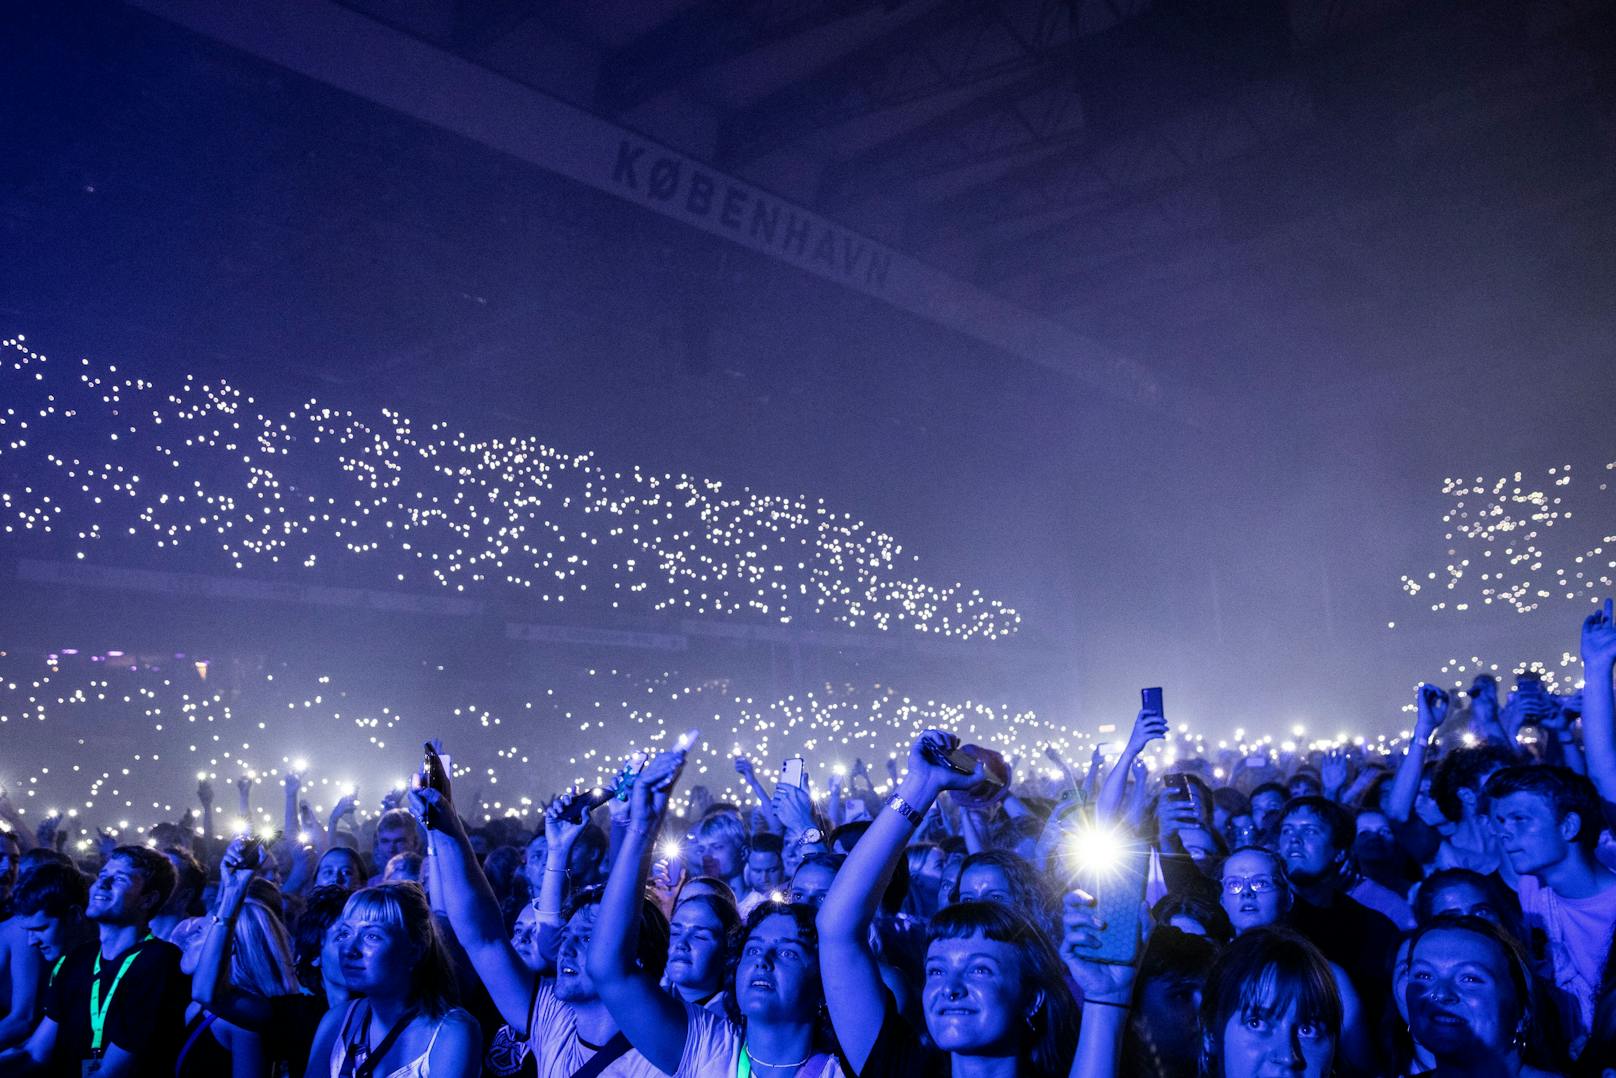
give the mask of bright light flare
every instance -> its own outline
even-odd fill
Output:
[[[1085,824],[1074,832],[1069,839],[1069,852],[1073,866],[1080,873],[1089,878],[1104,878],[1115,874],[1119,871],[1130,843],[1126,835],[1119,829],[1095,824]]]

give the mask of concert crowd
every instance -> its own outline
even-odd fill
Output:
[[[0,809],[0,1075],[396,1078],[708,1076],[712,1078],[1245,1076],[1616,1075],[1616,706],[1616,626],[1609,601],[1581,624],[1582,691],[1556,695],[1528,670],[1509,685],[1482,674],[1462,693],[1420,685],[1414,735],[1391,757],[1354,745],[1249,756],[1230,750],[1147,768],[1146,746],[1168,735],[1171,698],[1147,689],[1126,746],[1114,759],[1019,761],[932,729],[877,774],[861,762],[844,778],[814,758],[731,762],[752,798],[724,803],[687,779],[697,739],[627,760],[602,787],[558,793],[534,833],[520,819],[467,820],[435,744],[424,748],[419,780],[362,823],[350,796],[319,822],[304,813],[296,775],[285,776],[286,828],[272,837],[220,834],[205,781],[200,824],[155,821],[146,844],[68,850],[60,835]]]

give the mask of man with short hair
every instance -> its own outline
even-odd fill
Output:
[[[48,861],[34,868],[16,889],[13,920],[25,937],[28,946],[47,967],[54,968],[74,951],[97,938],[97,926],[86,917],[89,900],[89,886],[83,874],[76,867]]]
[[[1378,998],[1389,984],[1399,940],[1398,928],[1388,917],[1356,901],[1345,892],[1348,884],[1347,859],[1355,838],[1353,822],[1341,807],[1321,796],[1307,796],[1288,801],[1278,819],[1278,851],[1295,894],[1289,919],[1292,927],[1315,944],[1326,957],[1346,971],[1363,998]]]
[[[752,836],[742,877],[749,892],[742,900],[738,909],[743,918],[749,916],[752,910],[775,895],[783,894],[786,884],[783,859],[784,845],[781,835],[765,832]]]
[[[1555,985],[1576,1004],[1561,1008],[1570,1027],[1565,1031],[1574,1048],[1579,1049],[1592,1028],[1595,998],[1616,922],[1616,876],[1593,856],[1603,823],[1598,792],[1587,778],[1560,766],[1515,766],[1498,771],[1488,781],[1485,789],[1498,842],[1519,878],[1517,888],[1527,929],[1543,931]]]
[[[57,970],[46,993],[45,1014],[25,1044],[0,1054],[0,1075],[39,1074],[69,1078],[93,1073],[99,1078],[125,1078],[172,1073],[178,1052],[190,990],[189,980],[181,973],[179,948],[150,934],[150,920],[161,909],[175,887],[175,871],[167,858],[153,849],[124,845],[112,851],[89,893],[85,915],[97,926],[98,939],[70,953]]]
[[[740,897],[746,894],[744,875],[750,846],[749,837],[737,814],[726,812],[715,812],[700,820],[695,829],[690,845],[691,851],[700,866],[700,874],[721,879]]]
[[[378,819],[373,839],[372,863],[376,874],[368,880],[368,885],[373,886],[384,882],[386,865],[395,856],[402,853],[421,853],[423,846],[418,821],[408,809],[394,808],[386,811]]]

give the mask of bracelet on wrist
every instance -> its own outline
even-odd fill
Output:
[[[1126,1011],[1131,1009],[1131,1005],[1127,1003],[1112,1001],[1090,998],[1085,998],[1083,1002],[1083,1006],[1094,1005],[1110,1007]]]

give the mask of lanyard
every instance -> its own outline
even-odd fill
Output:
[[[736,1078],[750,1078],[752,1069],[750,1056],[743,1041],[736,1065]]]
[[[140,952],[142,944],[154,938],[149,931],[123,960],[110,986],[104,1004],[100,998],[101,955],[98,949],[95,959],[90,997],[91,1051],[99,1059],[103,1051],[105,1022],[115,994],[124,976]]]
[[[363,1044],[357,1039],[345,1046],[345,1062],[352,1060],[354,1064],[352,1075],[356,1078],[371,1078],[387,1053],[418,1014],[418,1008],[413,1008],[404,1013],[389,1029],[380,1043],[373,1050],[369,1046],[369,1033],[371,1012],[368,1005],[363,1013]],[[355,1053],[360,1057],[353,1061]]]

